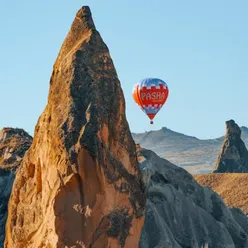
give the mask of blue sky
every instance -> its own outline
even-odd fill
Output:
[[[132,132],[140,132],[158,129],[164,126],[176,131],[202,138],[214,138],[224,134],[225,130],[225,121],[232,118],[240,125],[248,126],[247,108],[248,104],[248,34],[247,30],[248,22],[248,1],[208,0],[209,1],[190,0],[173,1],[165,0],[147,1],[143,0],[109,1],[92,0],[86,1],[73,0],[33,1],[29,0],[19,1],[1,1],[0,10],[0,28],[1,32],[0,47],[0,109],[1,113],[0,128],[7,126],[23,128],[33,135],[33,131],[38,119],[46,104],[52,67],[62,43],[68,32],[76,13],[81,6],[86,5],[90,6],[96,26],[109,49],[113,60],[125,95],[127,118]],[[170,90],[170,95],[162,110],[156,116],[154,125],[149,125],[149,120],[134,102],[131,95],[133,84],[146,77],[158,77],[167,82]]]

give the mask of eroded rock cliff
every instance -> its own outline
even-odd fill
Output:
[[[232,172],[241,173],[247,173],[248,171],[248,152],[244,143],[241,138],[241,130],[234,120],[230,120],[226,122],[226,133],[224,142],[221,149],[220,153],[216,162],[216,169],[212,172],[217,173],[234,173]]]
[[[25,153],[29,148],[32,142],[32,137],[26,132],[23,129],[5,128],[0,131],[0,247],[4,247],[5,231],[5,227],[7,216],[7,209],[8,203],[12,188],[13,182],[15,177],[15,173],[22,160]]]
[[[122,90],[108,49],[94,25],[89,7],[84,7],[79,10],[55,62],[50,82],[50,88],[47,106],[36,124],[34,139],[32,144],[19,168],[13,187],[9,205],[9,213],[6,228],[6,234],[5,247],[11,248],[78,247],[104,248],[109,247],[138,247],[140,235],[144,220],[145,198],[141,174],[137,160],[134,142],[131,135],[125,114],[125,103]]]
[[[137,147],[138,157],[142,171],[143,177],[146,184],[147,197],[147,201],[145,222],[140,241],[140,248],[190,248],[243,248],[248,247],[248,240],[247,219],[241,210],[234,209],[230,210],[224,203],[220,196],[210,189],[202,187],[196,182],[192,175],[182,168],[178,167],[166,160],[159,157],[152,151]]]

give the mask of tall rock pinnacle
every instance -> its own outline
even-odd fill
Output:
[[[9,213],[6,228],[5,248],[10,248],[79,247],[95,248],[118,247],[138,247],[141,230],[144,222],[145,194],[141,174],[136,156],[135,145],[131,135],[125,114],[125,102],[122,90],[111,58],[108,49],[94,25],[89,7],[84,7],[79,10],[55,62],[50,82],[50,89],[48,99],[48,103],[38,121],[32,145],[28,151],[19,169],[14,183],[9,205]]]
[[[226,133],[224,142],[217,160],[216,164],[216,168],[214,172],[215,173],[239,173],[243,172],[247,173],[248,171],[248,152],[244,143],[241,138],[241,130],[234,120],[230,120],[226,122]]]

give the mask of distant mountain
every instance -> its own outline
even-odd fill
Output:
[[[195,137],[186,135],[169,129],[165,127],[161,129],[156,131],[152,131],[141,133],[131,133],[136,143],[138,143],[143,147],[154,151],[160,156],[185,169],[193,174],[204,173],[208,173],[214,170],[216,160],[217,160],[222,144],[224,140],[224,136],[213,139],[202,140]],[[248,128],[243,126],[241,128],[241,137],[245,144],[248,145]]]

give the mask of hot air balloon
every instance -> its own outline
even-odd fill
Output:
[[[155,116],[159,111],[167,100],[169,91],[168,86],[163,80],[156,78],[146,78],[134,85],[132,94],[133,98],[136,103],[145,113],[149,118],[150,119],[150,123],[153,124],[153,120]]]

